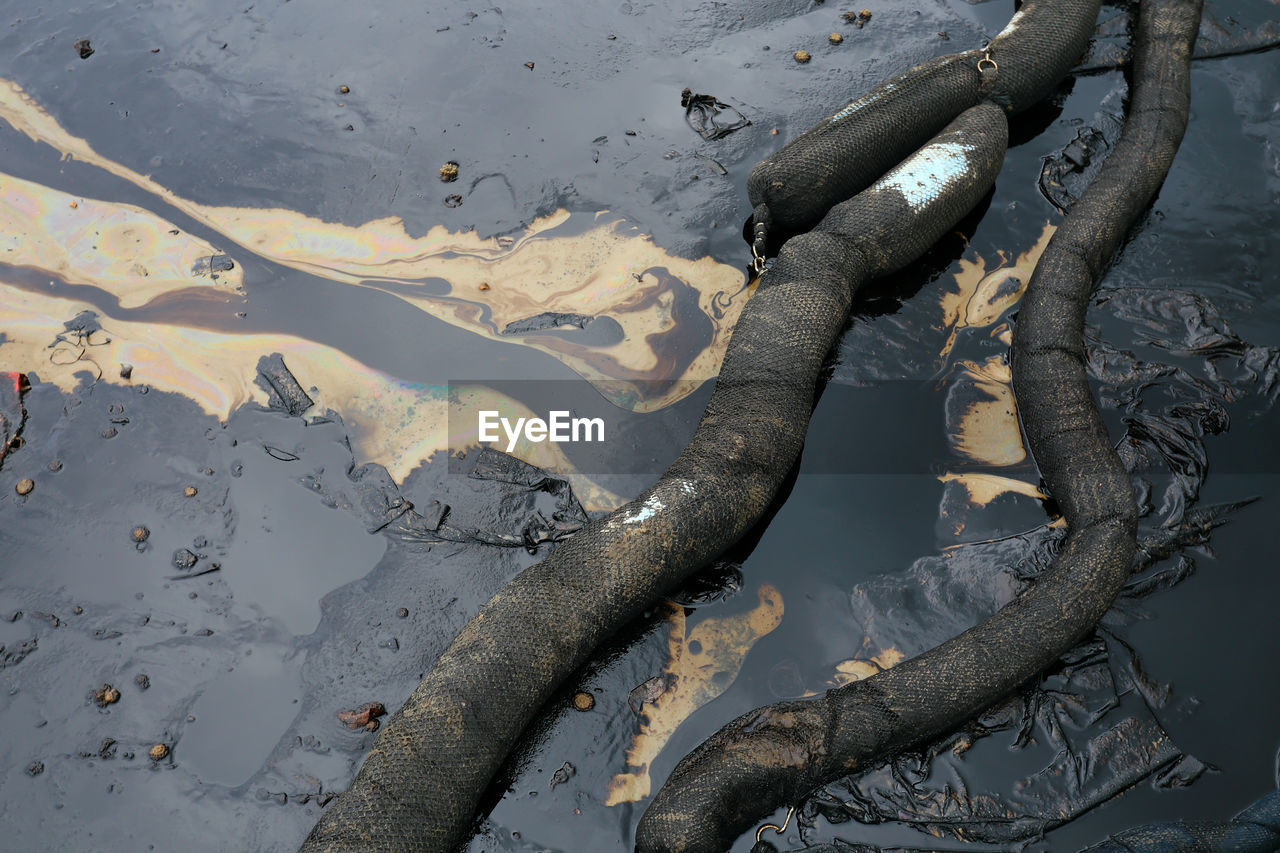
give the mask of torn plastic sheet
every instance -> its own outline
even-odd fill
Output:
[[[1137,652],[1114,631],[1134,617],[1133,609],[1116,608],[1108,614],[1108,625],[1073,648],[1034,686],[991,709],[959,731],[865,773],[824,787],[807,801],[799,813],[801,837],[810,842],[819,816],[829,823],[898,821],[937,836],[1006,845],[1038,836],[1150,777],[1158,787],[1182,787],[1210,768],[1204,762],[1181,751],[1160,724],[1158,714],[1175,701],[1171,689],[1148,675]],[[876,643],[866,643],[860,657],[878,648],[895,647],[910,657],[995,611],[1046,568],[1061,541],[1062,531],[1043,527],[1022,536],[961,547],[943,556],[924,557],[908,569],[906,579],[889,574],[860,585],[852,593],[855,620]],[[1124,594],[1130,600],[1175,584],[1189,573],[1169,572],[1162,560],[1204,540],[1240,503],[1194,508],[1173,528],[1158,528],[1141,540],[1134,578]],[[974,750],[998,748],[1002,740],[1009,749],[1047,757],[1044,766],[1014,783],[1008,792],[977,791],[965,782],[965,756]],[[1007,736],[982,743],[1002,731]]]
[[[269,356],[264,356],[258,361],[256,384],[267,392],[269,396],[268,404],[270,408],[283,411],[293,416],[300,416],[314,405],[314,401],[303,389],[285,365],[282,354],[277,352]]]
[[[1194,377],[1180,367],[1140,361],[1132,352],[1121,351],[1098,340],[1089,340],[1091,373],[1104,381],[1123,381],[1132,385],[1138,372],[1145,372],[1144,379],[1166,374],[1178,380],[1176,386],[1186,398],[1200,402],[1207,392],[1228,402],[1254,396],[1265,409],[1280,399],[1280,348],[1252,345],[1235,333],[1209,298],[1184,289],[1149,289],[1100,290],[1095,302],[1135,327],[1134,341],[1180,356],[1202,360],[1198,367],[1203,377]]]
[[[0,463],[2,463],[9,451],[18,447],[21,441],[21,434],[26,418],[26,410],[22,399],[29,387],[28,379],[24,374],[16,372],[0,372]]]
[[[501,334],[508,335],[530,334],[536,332],[556,330],[568,327],[573,328],[583,329],[595,318],[590,315],[571,313],[545,312],[533,316],[513,321],[504,327]]]
[[[473,479],[522,486],[527,489],[529,498],[541,493],[555,499],[547,515],[542,507],[531,507],[531,513],[521,531],[521,542],[532,554],[541,543],[558,541],[576,532],[590,520],[572,490],[571,484],[513,456],[505,454],[491,448],[483,448],[476,456],[474,466],[468,476]]]
[[[1228,10],[1223,10],[1224,2],[1206,2],[1197,39],[1191,59],[1197,60],[1259,52],[1280,46],[1280,20],[1272,19],[1243,24]],[[1132,61],[1131,40],[1128,36],[1128,14],[1123,10],[1116,10],[1112,16],[1106,18],[1099,24],[1085,56],[1072,73],[1087,73],[1124,67]]]
[[[711,95],[695,93],[686,87],[681,94],[681,106],[685,108],[685,118],[690,127],[704,139],[710,141],[720,139],[752,123],[736,109]]]
[[[1133,577],[1096,632],[1067,653],[1041,680],[957,731],[862,774],[826,786],[805,802],[798,815],[801,838],[814,852],[876,849],[829,838],[840,831],[820,824],[901,822],[938,837],[1005,845],[1037,837],[1144,780],[1163,788],[1187,786],[1213,767],[1177,747],[1161,724],[1162,713],[1192,704],[1145,670],[1139,652],[1122,637],[1126,626],[1143,615],[1141,599],[1191,577],[1196,562],[1183,550],[1207,544],[1213,530],[1250,499],[1202,507],[1195,504],[1210,465],[1206,437],[1229,430],[1229,410],[1270,408],[1278,394],[1280,351],[1247,343],[1231,330],[1208,298],[1174,288],[1100,291],[1093,308],[1137,328],[1125,337],[1168,357],[1161,362],[1109,345],[1090,332],[1088,366],[1092,379],[1102,382],[1102,407],[1122,411],[1126,432],[1119,446],[1141,496],[1142,521]],[[1062,531],[1042,526],[1018,535],[965,545],[918,560],[904,572],[875,577],[851,590],[852,619],[865,637],[857,660],[878,661],[887,649],[910,658],[989,616],[1033,583],[1061,545]],[[976,790],[966,783],[966,757],[1002,747],[1023,754],[1021,761],[1037,768],[1003,791]],[[1150,499],[1163,482],[1163,500]]]
[[[500,489],[480,503],[494,506],[482,513],[488,523],[450,524],[451,507],[437,499],[418,506],[403,495],[400,487],[385,467],[379,463],[350,464],[343,479],[327,477],[321,468],[299,479],[304,486],[320,494],[325,505],[344,508],[360,516],[369,533],[386,532],[399,539],[432,542],[478,543],[506,547],[522,547],[533,553],[542,543],[559,541],[582,527],[589,518],[568,482],[514,457],[486,448],[476,454],[469,479],[519,487]],[[315,404],[284,363],[281,353],[259,359],[257,382],[269,395],[269,409],[300,417]],[[283,461],[297,461],[297,455],[269,446],[266,452]],[[311,423],[342,422],[338,414],[329,410],[322,418],[313,418]],[[551,505],[539,506],[538,494],[550,495]],[[511,530],[510,519],[522,518],[519,529]]]
[[[1042,169],[1038,184],[1041,194],[1063,212],[1069,210],[1083,191],[1090,184],[1115,143],[1119,138],[1123,125],[1123,118],[1104,111],[1096,117],[1091,126],[1080,127],[1074,138],[1059,150],[1042,158]]]
[[[322,469],[303,477],[301,483],[321,494],[324,504],[356,512],[370,533],[383,532],[399,540],[428,543],[472,543],[524,549],[535,552],[542,543],[559,541],[580,529],[589,518],[567,482],[527,463],[489,448],[480,452],[469,478],[482,484],[467,518],[453,511],[452,507],[437,499],[417,504],[407,498],[382,464],[352,465],[341,479],[326,476]]]

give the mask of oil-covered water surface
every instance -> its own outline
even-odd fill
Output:
[[[737,315],[751,292],[741,234],[750,166],[885,77],[935,55],[982,45],[1014,11],[1005,1],[868,5],[825,2],[538,4],[267,2],[226,6],[191,3],[5,5],[0,50],[0,416],[0,824],[6,850],[294,850],[334,793],[345,788],[375,735],[370,703],[397,708],[455,633],[497,589],[596,513],[618,505],[657,476],[692,434]],[[1074,850],[1138,822],[1230,816],[1277,785],[1274,532],[1280,488],[1275,401],[1280,388],[1279,76],[1273,51],[1196,61],[1191,125],[1167,183],[1102,283],[1089,317],[1090,367],[1108,424],[1142,492],[1145,563],[1102,627],[1042,680],[946,739],[816,793],[776,839],[790,848],[832,841],[955,850]],[[1124,69],[1104,67],[1072,76],[1049,105],[1019,120],[995,193],[924,261],[868,290],[835,354],[798,473],[759,531],[608,644],[546,709],[492,791],[472,850],[629,850],[644,805],[683,753],[748,708],[869,676],[973,624],[1035,580],[1062,535],[1018,430],[1005,356],[1021,290],[1060,215],[1117,138],[1125,104]],[[496,440],[479,453],[479,411],[526,419],[560,408],[605,423],[605,445]],[[1208,7],[1201,47],[1263,41],[1280,17],[1274,4],[1215,0]],[[1105,6],[1093,55],[1101,66],[1125,45],[1125,10]],[[718,139],[680,105],[685,87],[724,103]]]

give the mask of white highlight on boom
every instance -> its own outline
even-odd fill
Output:
[[[852,102],[829,118],[829,123],[835,123],[857,111],[874,103],[886,96],[897,88],[894,83],[887,83],[881,85],[871,92]]]
[[[1011,35],[1017,28],[1025,14],[1025,10],[1018,10],[1011,18],[1006,27],[995,37],[997,39]]]
[[[633,513],[628,513],[623,520],[623,524],[634,524],[643,522],[654,516],[657,512],[665,508],[665,504],[655,495],[649,497],[639,509]]]
[[[883,177],[873,188],[878,191],[896,190],[902,194],[909,205],[917,209],[935,195],[939,189],[957,179],[969,171],[968,153],[974,150],[974,146],[956,142],[940,142],[925,146]]]

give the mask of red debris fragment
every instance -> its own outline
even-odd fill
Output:
[[[370,732],[376,731],[380,725],[377,718],[386,714],[386,710],[382,703],[376,702],[370,702],[351,710],[338,712],[338,719],[350,729],[355,730],[362,728]]]

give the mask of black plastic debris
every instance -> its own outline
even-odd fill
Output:
[[[550,784],[550,788],[554,788],[559,785],[568,782],[576,773],[576,768],[570,762],[565,762],[553,775]]]
[[[417,505],[403,495],[399,486],[384,466],[376,463],[353,464],[347,470],[345,480],[336,482],[325,478],[323,469],[302,478],[299,482],[320,494],[325,505],[353,511],[360,516],[368,533],[385,532],[401,539],[426,542],[469,541],[466,536],[450,536],[448,526],[442,527],[451,509],[448,505],[434,499]]]
[[[736,109],[711,95],[695,93],[686,87],[681,94],[681,105],[685,110],[686,121],[692,129],[706,140],[718,140],[752,123]]]
[[[1060,150],[1043,158],[1038,187],[1042,195],[1062,211],[1068,210],[1091,181],[1121,129],[1120,121],[1109,116],[1098,123],[1104,128],[1082,127],[1070,142]]]
[[[285,412],[292,416],[300,416],[314,405],[313,399],[304,391],[286,366],[281,353],[274,353],[269,356],[262,356],[257,365],[256,384],[268,392],[268,408]]]
[[[105,344],[111,341],[99,321],[95,311],[85,310],[80,312],[70,320],[64,322],[64,331],[55,336],[51,349],[60,343],[80,348]]]
[[[73,46],[82,60],[87,59],[95,53],[91,45],[90,39],[81,39],[76,41]]]
[[[198,277],[207,275],[214,280],[218,279],[219,273],[233,270],[236,264],[230,257],[224,254],[216,254],[200,258],[192,265],[191,274]]]
[[[486,447],[481,450],[469,475],[472,479],[493,481],[521,486],[530,492],[545,493],[555,499],[549,518],[538,508],[533,506],[520,534],[523,546],[532,553],[541,543],[558,541],[571,535],[587,523],[587,514],[574,494],[568,481],[550,474],[517,458]]]
[[[366,522],[366,529],[371,533],[380,531],[412,509],[414,505],[402,496],[398,487],[384,466],[372,463],[356,467],[348,473],[348,477],[355,486],[360,499]]]
[[[511,322],[502,330],[502,334],[507,335],[525,334],[567,327],[585,328],[594,318],[588,315],[569,313],[545,312],[543,313]]]
[[[1231,16],[1206,8],[1202,16],[1200,28],[1192,56],[1193,61],[1260,52],[1280,46],[1280,20],[1265,20],[1253,25],[1245,25]],[[1120,13],[1100,23],[1085,55],[1071,73],[1077,74],[1088,73],[1123,67],[1132,62],[1132,54],[1125,12]]]
[[[1123,337],[1133,348],[1120,349],[1088,333],[1088,370],[1099,383],[1103,408],[1119,411],[1127,433],[1117,446],[1138,487],[1143,516],[1132,578],[1095,633],[1066,654],[1039,682],[945,738],[821,790],[800,812],[801,838],[808,843],[817,842],[818,821],[899,822],[936,836],[1007,845],[1033,838],[1146,779],[1155,788],[1185,787],[1215,769],[1176,745],[1160,721],[1170,708],[1179,713],[1188,699],[1146,670],[1138,650],[1123,637],[1125,627],[1146,617],[1141,599],[1190,578],[1197,566],[1185,549],[1208,544],[1213,530],[1253,499],[1196,506],[1208,470],[1207,440],[1230,427],[1230,417],[1271,417],[1280,388],[1280,349],[1249,344],[1232,331],[1209,299],[1186,291],[1148,287],[1102,290],[1096,306],[1132,329]],[[962,546],[941,557],[923,557],[901,574],[869,579],[855,587],[850,597],[853,620],[876,647],[910,657],[979,621],[1036,580],[1060,544],[1061,534],[1042,527],[1018,535]],[[1002,792],[967,784],[966,755],[1000,749],[1001,742],[1040,768]],[[1213,445],[1217,470],[1267,470],[1255,448],[1250,459],[1232,461],[1229,443]],[[1090,169],[1096,155],[1069,145],[1062,161]],[[830,843],[810,850],[853,850],[859,847]],[[1166,354],[1179,356],[1177,363],[1157,359]]]
[[[455,520],[451,506],[437,499],[412,502],[383,466],[373,463],[349,468],[342,482],[326,478],[323,469],[300,479],[303,484],[321,495],[326,505],[357,511],[370,533],[381,533],[406,542],[476,544],[536,551],[541,543],[558,541],[578,530],[588,520],[569,483],[521,460],[486,448],[474,455],[467,479],[492,483],[495,488],[479,490],[476,496],[485,495],[466,518]]]
[[[9,451],[18,447],[21,442],[21,434],[26,418],[26,410],[23,403],[23,397],[29,389],[29,383],[25,374],[14,372],[0,372],[0,465]]]

